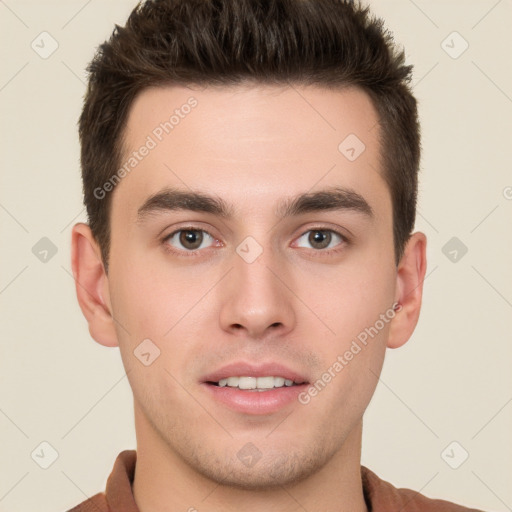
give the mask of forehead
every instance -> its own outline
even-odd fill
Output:
[[[319,87],[243,85],[228,87],[209,87],[202,89],[180,86],[153,87],[145,90],[135,99],[128,116],[123,142],[124,152],[120,166],[125,168],[124,176],[115,191],[115,196],[122,197],[123,208],[134,214],[143,201],[166,186],[210,191],[249,211],[269,204],[274,199],[310,190],[317,186],[344,186],[356,190],[366,189],[366,194],[377,200],[385,185],[380,169],[379,130],[377,113],[368,95],[359,89],[331,90]]]

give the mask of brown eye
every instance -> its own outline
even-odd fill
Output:
[[[196,251],[194,250],[205,248],[204,242],[207,242],[209,237],[213,242],[213,238],[210,234],[203,230],[195,229],[181,229],[172,233],[165,239],[165,243],[169,243],[174,248],[187,251]]]
[[[316,249],[323,249],[329,246],[332,236],[330,232],[322,231],[318,231],[314,230],[316,231],[311,231],[307,241]]]
[[[304,247],[304,245],[300,245],[300,241],[303,240],[312,248],[318,251],[328,249],[327,252],[338,245],[342,245],[342,243],[346,241],[345,237],[335,231],[328,229],[312,229],[303,234],[299,239],[299,247]],[[339,243],[335,243],[337,238]]]
[[[180,235],[179,238],[180,243],[186,248],[191,250],[199,248],[202,242],[203,238],[201,231],[183,230]]]

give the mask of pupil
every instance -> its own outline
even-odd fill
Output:
[[[180,238],[181,243],[185,246],[192,249],[198,248],[201,244],[202,238],[198,231],[187,230],[189,231],[183,231]]]
[[[315,231],[313,232],[312,233],[312,241],[310,240],[313,246],[314,245],[320,245],[320,249],[328,246],[330,241],[330,233],[327,233],[323,231]]]

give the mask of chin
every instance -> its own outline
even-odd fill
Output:
[[[247,465],[242,462],[238,456],[238,452],[227,454],[223,457],[210,451],[206,452],[203,446],[199,451],[195,449],[192,455],[187,461],[191,468],[219,485],[237,488],[242,490],[261,491],[266,491],[299,483],[317,472],[329,461],[333,454],[326,452],[325,448],[317,446],[310,446],[306,453],[283,449],[282,451],[272,448],[272,452],[260,453],[260,457],[256,461],[257,456]]]

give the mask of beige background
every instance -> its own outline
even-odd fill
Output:
[[[383,16],[415,67],[415,93],[419,99],[423,130],[423,155],[417,228],[428,235],[428,276],[425,282],[423,311],[414,336],[401,350],[389,351],[380,383],[365,418],[362,462],[397,487],[409,487],[427,494],[491,511],[512,510],[512,374],[511,369],[512,269],[512,174],[511,170],[512,84],[510,53],[512,42],[512,1],[379,0],[371,3],[375,13]],[[82,203],[76,123],[81,109],[86,67],[96,46],[109,36],[115,23],[123,24],[135,1],[88,0],[45,1],[7,0],[0,2],[0,29],[3,37],[0,88],[1,121],[0,262],[1,351],[0,356],[0,511],[63,511],[102,489],[118,452],[135,446],[131,393],[117,349],[104,348],[92,341],[76,300],[70,266],[70,231],[73,223],[85,219]],[[40,468],[30,455],[45,440],[58,451],[58,459],[47,469]],[[58,252],[44,264],[31,251],[42,237],[50,238]],[[444,245],[456,236],[469,250],[454,263],[443,252]],[[51,39],[38,34],[46,30],[59,46],[46,60],[30,47],[45,37],[45,50],[51,49]],[[448,466],[459,461],[463,448],[470,456],[457,470]],[[447,458],[441,455],[452,441],[459,443]],[[451,58],[463,50],[464,39],[470,47],[457,58]]]

